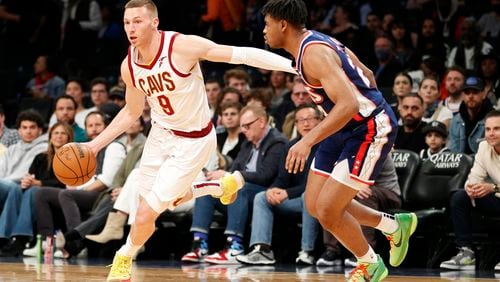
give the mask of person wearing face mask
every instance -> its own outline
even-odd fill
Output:
[[[381,90],[385,97],[389,97],[392,93],[392,89],[393,83],[397,73],[401,72],[403,68],[394,55],[393,44],[391,40],[386,36],[380,36],[375,40],[374,47],[375,56],[377,57],[377,61],[378,63],[375,71],[374,71],[377,84],[378,88]]]

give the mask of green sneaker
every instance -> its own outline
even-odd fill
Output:
[[[377,255],[377,263],[371,263],[359,262],[356,268],[351,271],[348,278],[348,282],[361,282],[365,281],[376,282],[381,281],[388,276],[388,270],[385,265],[383,261],[379,255]]]
[[[406,256],[408,250],[409,244],[409,238],[414,232],[417,226],[418,221],[417,217],[415,213],[402,213],[395,215],[395,219],[398,223],[398,228],[393,234],[384,233],[389,241],[391,246],[390,251],[390,265],[396,267],[402,263]]]

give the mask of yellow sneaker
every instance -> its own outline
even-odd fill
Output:
[[[230,205],[236,200],[237,196],[237,192],[244,186],[245,182],[242,175],[239,171],[236,171],[231,174],[222,177],[220,181],[222,186],[223,192],[222,196],[220,196],[220,200],[222,204],[226,205]]]
[[[116,253],[112,263],[110,271],[107,278],[107,281],[117,281],[130,280],[131,276],[132,260],[132,258],[127,256]]]

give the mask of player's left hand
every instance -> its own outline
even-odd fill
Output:
[[[308,157],[311,150],[311,146],[310,146],[302,139],[291,147],[288,152],[285,163],[285,167],[288,172],[296,174],[298,171],[303,172]]]

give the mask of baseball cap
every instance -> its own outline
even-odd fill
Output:
[[[422,130],[423,134],[425,135],[430,132],[436,132],[440,134],[444,137],[446,138],[448,136],[448,132],[446,127],[445,124],[442,123],[438,121],[432,121],[426,125]]]
[[[114,99],[117,98],[121,99],[125,99],[125,92],[122,88],[116,87],[115,87],[111,89],[109,96],[110,99]]]
[[[104,113],[105,123],[108,124],[109,124],[120,111],[121,109],[119,106],[114,103],[108,103],[101,105],[99,108],[100,111]]]
[[[473,76],[469,76],[471,77],[467,77],[462,88],[462,91],[469,89],[472,89],[480,91],[484,90],[484,82],[480,78]]]

